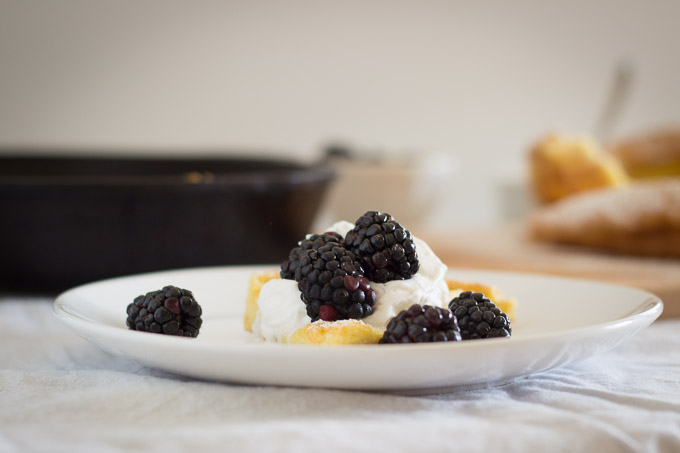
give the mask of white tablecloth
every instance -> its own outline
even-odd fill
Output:
[[[609,353],[499,386],[417,397],[363,392],[242,386],[194,380],[143,367],[137,363],[105,353],[68,330],[51,313],[51,301],[45,299],[0,297],[0,451],[195,451],[315,451],[567,451],[680,451],[680,320],[658,321]]]

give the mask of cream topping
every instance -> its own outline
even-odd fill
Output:
[[[306,306],[300,298],[301,294],[295,281],[284,279],[272,279],[263,285],[258,300],[258,312],[252,326],[253,332],[269,342],[285,342],[289,336],[299,328],[311,322],[306,312]]]

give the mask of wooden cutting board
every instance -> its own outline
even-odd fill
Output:
[[[680,260],[648,258],[609,254],[578,247],[538,243],[527,238],[522,227],[515,225],[479,230],[454,230],[444,233],[415,233],[428,242],[437,255],[450,267],[455,267],[492,270],[504,270],[584,278],[637,287],[654,293],[664,301],[664,310],[662,317],[680,317]]]

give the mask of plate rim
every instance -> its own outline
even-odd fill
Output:
[[[660,297],[646,290],[632,286],[592,279],[500,270],[485,270],[470,268],[454,268],[448,267],[447,274],[455,271],[502,275],[512,277],[525,277],[566,282],[580,282],[637,291],[645,295],[645,299],[627,314],[612,320],[579,327],[561,329],[556,332],[525,333],[520,337],[492,338],[481,341],[447,342],[416,344],[381,345],[376,344],[356,345],[344,345],[340,348],[323,348],[326,354],[330,350],[359,350],[363,351],[378,350],[385,352],[385,346],[389,346],[390,350],[435,349],[456,347],[479,348],[510,341],[515,344],[551,339],[561,335],[571,335],[587,334],[591,331],[608,330],[622,328],[631,323],[644,325],[640,329],[650,325],[662,314],[664,304]],[[161,335],[125,329],[91,319],[78,313],[63,300],[70,295],[88,287],[134,278],[145,277],[168,273],[200,272],[209,271],[249,270],[266,269],[276,265],[255,265],[215,266],[171,269],[116,277],[94,281],[73,287],[59,294],[52,303],[52,312],[62,322],[79,333],[73,326],[96,326],[96,331],[101,329],[115,336],[119,335],[125,338],[135,338],[129,335],[143,335],[146,340],[154,342],[176,342],[190,348],[221,350],[233,349],[286,350],[318,350],[320,345],[270,343],[266,342],[240,343],[227,343],[216,340],[202,340],[197,344],[194,339],[170,335]]]

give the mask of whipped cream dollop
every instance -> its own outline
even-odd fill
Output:
[[[312,322],[306,312],[306,306],[302,300],[298,285],[294,280],[280,279],[273,279],[263,285],[258,298],[258,312],[252,326],[253,332],[269,342],[286,342],[288,337],[298,329]]]
[[[390,319],[413,304],[430,305],[445,308],[448,301],[448,288],[445,281],[446,267],[425,242],[414,236],[413,238],[420,263],[419,271],[408,280],[397,280],[384,283],[371,282],[371,288],[376,292],[376,301],[373,314],[361,320],[379,329],[384,329]],[[306,313],[306,307],[300,296],[298,285],[294,280],[275,279],[269,281],[263,286],[258,299],[258,313],[253,324],[253,332],[270,342],[285,342],[292,333],[311,322]],[[323,232],[334,232],[343,236],[355,226],[352,222],[339,221]]]

